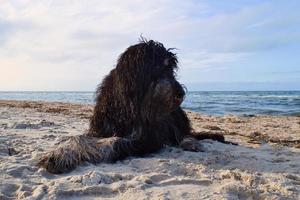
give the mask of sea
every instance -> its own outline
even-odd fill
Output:
[[[184,109],[208,115],[218,116],[229,115],[249,116],[266,115],[300,116],[300,91],[191,91],[186,94],[185,101],[181,104]],[[76,92],[72,91],[56,92],[26,91],[24,92],[0,92],[0,99],[7,100],[20,100],[41,101],[64,102],[87,104],[94,104],[94,92]]]

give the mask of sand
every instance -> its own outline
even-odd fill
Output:
[[[189,152],[173,147],[166,147],[157,153],[142,157],[131,157],[113,164],[100,164],[96,165],[85,163],[70,173],[59,175],[54,175],[35,166],[40,155],[49,150],[63,137],[85,133],[88,127],[88,119],[92,111],[92,106],[75,104],[15,101],[6,101],[0,100],[0,199],[124,199],[128,200],[145,199],[300,199],[300,117],[287,117],[253,116],[246,117],[228,116],[220,117],[206,116],[187,112],[196,132],[217,132],[225,135],[227,140],[239,143],[239,146],[230,145],[208,140],[200,141],[205,148],[205,152]]]

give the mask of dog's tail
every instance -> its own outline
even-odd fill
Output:
[[[78,165],[86,161],[94,164],[98,163],[103,162],[111,163],[124,158],[128,156],[134,155],[138,155],[141,151],[142,147],[140,141],[137,141],[124,138],[117,137],[101,138],[89,137],[85,135],[81,135],[79,136],[73,136],[59,142],[58,146],[53,150],[51,152],[47,153],[41,157],[37,165],[44,168],[49,172],[58,174],[68,172],[74,169]]]

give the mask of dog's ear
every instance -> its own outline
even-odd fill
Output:
[[[116,72],[115,83],[117,85],[116,89],[119,96],[124,99],[132,101],[139,101],[143,95],[145,88],[144,88],[147,83],[147,74],[145,65],[147,62],[145,59],[145,51],[146,43],[139,43],[139,44],[131,46],[123,53],[121,55],[118,60],[116,68]],[[148,76],[149,78],[149,73]]]

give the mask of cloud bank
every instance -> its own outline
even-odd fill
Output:
[[[104,0],[74,1],[68,0],[42,1],[1,1],[0,10],[0,90],[94,90],[96,85],[115,65],[118,55],[123,52],[125,48],[137,42],[140,35],[163,42],[167,47],[176,47],[182,69],[180,78],[183,82],[220,81],[228,82],[233,81],[243,81],[245,76],[244,71],[254,74],[252,78],[246,81],[261,81],[261,73],[269,73],[269,77],[263,80],[277,81],[278,77],[271,72],[285,70],[294,71],[300,62],[297,57],[287,66],[276,66],[277,61],[269,61],[282,51],[299,52],[300,32],[300,15],[296,8],[300,4],[295,1],[234,1],[225,3],[218,1],[188,1],[172,0],[155,1],[134,0],[130,1]],[[260,55],[266,55],[266,60],[262,59]],[[265,70],[260,70],[262,62]],[[282,59],[290,58],[287,56]]]

